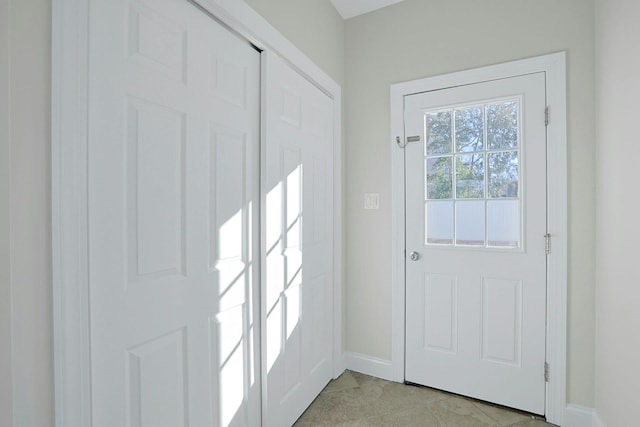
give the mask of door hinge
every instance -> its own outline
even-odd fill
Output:
[[[545,241],[545,252],[547,255],[551,254],[551,234],[547,233],[544,235]]]
[[[546,362],[545,361],[544,368],[544,376],[545,382],[549,382],[549,376],[550,378],[549,371],[549,364]]]
[[[549,106],[546,106],[545,109],[545,126],[548,126],[549,124]]]

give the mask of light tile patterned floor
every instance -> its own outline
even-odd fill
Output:
[[[551,427],[552,425],[537,417],[484,403],[424,387],[411,386],[387,381],[350,371],[346,371],[342,376],[331,382],[327,386],[295,424],[295,427],[328,426],[345,427],[381,426],[416,427],[482,427],[486,426],[499,427],[515,426],[522,427]]]

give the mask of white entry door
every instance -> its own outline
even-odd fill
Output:
[[[88,170],[90,283],[91,395],[94,427],[260,426],[259,338],[257,294],[258,250],[260,55],[249,43],[233,35],[186,0],[110,0],[91,3]]]
[[[278,427],[292,425],[332,378],[332,265],[333,171],[332,152],[333,142],[332,100],[275,55],[264,53],[263,61],[266,79],[263,93],[268,107],[266,111],[261,189],[263,200],[263,262],[262,323],[264,327],[263,376],[266,380],[264,407],[265,411],[264,425]]]
[[[405,96],[406,238],[406,380],[543,415],[545,404],[546,214],[546,169],[545,74],[540,73]]]

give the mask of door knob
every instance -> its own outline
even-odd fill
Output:
[[[418,252],[414,251],[410,253],[410,257],[411,261],[416,261],[420,259],[420,254]]]

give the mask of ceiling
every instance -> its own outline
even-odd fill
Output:
[[[348,19],[360,15],[397,3],[404,0],[330,0],[344,19]]]

